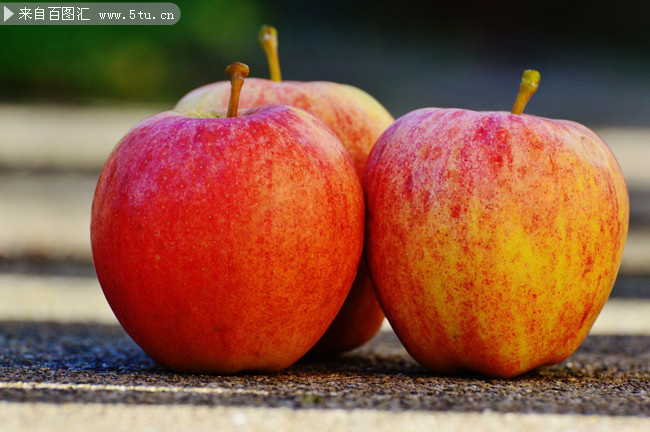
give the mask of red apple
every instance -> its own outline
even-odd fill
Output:
[[[353,86],[330,82],[282,81],[277,52],[277,33],[274,27],[265,26],[260,30],[259,38],[269,61],[272,80],[249,78],[241,93],[240,107],[253,107],[270,103],[278,103],[291,105],[306,109],[329,125],[348,151],[360,176],[363,172],[369,152],[380,135],[394,120],[388,111],[376,100],[365,92]],[[377,301],[365,269],[360,268],[348,300],[332,327],[311,354],[320,356],[333,355],[361,346],[375,335],[384,319],[384,315]],[[195,89],[183,97],[176,105],[176,109],[205,110],[222,110],[227,105],[229,96],[229,82],[220,81]]]
[[[564,361],[581,345],[606,301],[616,278],[628,229],[629,205],[625,181],[614,155],[596,134],[578,123],[520,114],[523,107],[537,85],[539,73],[526,71],[514,112],[479,112],[457,109],[424,108],[410,113],[400,118],[380,137],[369,158],[363,182],[366,199],[366,251],[372,282],[388,319],[405,348],[421,365],[443,374],[471,371],[498,377],[512,377],[535,368]]]
[[[158,364],[176,371],[211,373],[231,373],[244,370],[275,371],[291,366],[317,342],[336,316],[349,291],[362,253],[364,208],[362,190],[352,162],[337,137],[319,119],[299,108],[279,105],[262,106],[237,115],[236,101],[229,106],[229,118],[215,113],[164,112],[142,121],[124,136],[106,162],[98,182],[92,207],[91,238],[94,265],[103,291],[118,320],[137,344]],[[236,73],[248,74],[244,65],[228,68],[235,85],[242,80]]]

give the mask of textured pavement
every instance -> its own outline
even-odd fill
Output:
[[[650,170],[646,167],[650,156],[650,129],[597,129],[612,148],[622,166],[631,194],[631,228],[620,275],[611,297],[587,340],[571,358],[560,364],[510,380],[487,379],[473,375],[438,377],[421,368],[404,350],[388,325],[367,345],[340,358],[326,362],[302,362],[285,371],[271,375],[243,374],[232,376],[179,375],[159,369],[125,334],[108,308],[92,270],[88,232],[90,204],[100,166],[121,135],[142,118],[158,111],[154,108],[73,108],[29,106],[0,106],[3,133],[0,142],[0,431],[108,430],[358,430],[418,430],[435,427],[458,430],[650,430]]]

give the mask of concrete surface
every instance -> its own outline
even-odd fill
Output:
[[[132,342],[117,323],[100,290],[90,262],[89,229],[90,206],[99,169],[118,139],[135,123],[160,109],[143,107],[77,107],[0,105],[1,132],[0,141],[0,431],[108,430],[245,430],[417,430],[436,428],[459,430],[619,430],[650,431],[650,206],[650,129],[609,128],[596,130],[616,153],[629,185],[632,211],[631,229],[617,286],[586,341],[574,355],[563,363],[510,380],[495,380],[472,376],[437,377],[423,369],[406,353],[387,323],[369,344],[338,359],[322,362],[302,362],[285,371],[270,375],[201,376],[181,375],[161,370]]]
[[[352,430],[361,427],[376,430],[421,430],[426,426],[454,427],[460,430],[523,430],[527,428],[551,430],[604,430],[612,426],[624,430],[643,431],[650,427],[650,335],[632,334],[619,325],[620,334],[610,335],[592,333],[576,353],[563,363],[510,380],[488,379],[471,375],[446,377],[436,376],[421,368],[409,357],[390,329],[385,327],[369,344],[338,359],[322,362],[301,362],[278,374],[260,375],[252,373],[229,376],[183,375],[161,370],[127,337],[119,325],[88,321],[87,311],[77,306],[56,323],[50,313],[30,315],[29,319],[14,320],[11,314],[3,315],[0,324],[0,417],[10,430],[127,430],[134,427],[141,431],[160,426],[164,430],[206,430],[215,427],[225,430],[328,430]],[[610,309],[602,314],[620,315],[625,308],[622,302],[619,312]],[[641,317],[647,316],[647,300]],[[52,288],[56,293],[66,288]]]
[[[138,406],[122,404],[32,404],[0,402],[0,417],[5,420],[3,424],[8,430],[41,431],[59,431],[90,430],[87,425],[93,425],[92,431],[97,432],[137,431],[141,432],[188,431],[240,431],[245,432],[266,431],[273,432],[290,430],[319,432],[351,430],[417,432],[428,430],[467,432],[488,431],[546,432],[551,431],[602,432],[633,430],[640,431],[648,430],[649,423],[646,417],[613,417],[597,415],[534,415],[515,413],[496,413],[488,411],[480,413],[436,412],[404,411],[390,412],[363,409],[351,410],[296,410],[288,408],[249,408],[245,409],[222,406],[213,407],[186,405],[154,405]]]

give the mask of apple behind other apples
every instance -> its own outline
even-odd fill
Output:
[[[404,347],[418,362],[437,373],[448,374],[470,371],[497,377],[512,377],[538,367],[564,361],[582,343],[607,300],[617,274],[628,229],[629,207],[627,188],[617,161],[604,142],[592,131],[574,122],[501,112],[478,112],[459,109],[423,108],[401,117],[381,136],[370,154],[363,182],[366,202],[366,252],[372,282],[388,319]]]
[[[109,157],[98,181],[92,208],[91,239],[94,264],[102,289],[119,322],[134,340],[156,363],[178,372],[231,373],[244,370],[276,371],[292,365],[316,343],[336,316],[347,295],[357,269],[363,246],[364,203],[360,182],[351,160],[337,137],[322,122],[309,113],[291,106],[269,105],[250,110],[237,117],[223,118],[207,113],[165,112],[144,120],[127,133]]]

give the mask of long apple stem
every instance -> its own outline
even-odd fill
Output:
[[[270,78],[272,81],[279,82],[281,81],[281,74],[278,53],[278,44],[277,31],[273,26],[265,25],[259,30],[258,39],[266,55],[268,61],[270,73]]]
[[[244,82],[244,78],[248,76],[249,72],[249,67],[241,62],[235,62],[226,67],[226,74],[229,76],[231,84],[231,91],[227,113],[227,117],[236,117],[237,115],[241,89]]]
[[[540,73],[535,70],[525,70],[522,76],[518,94],[512,109],[511,114],[522,114],[525,107],[528,102],[537,89],[540,81]]]

